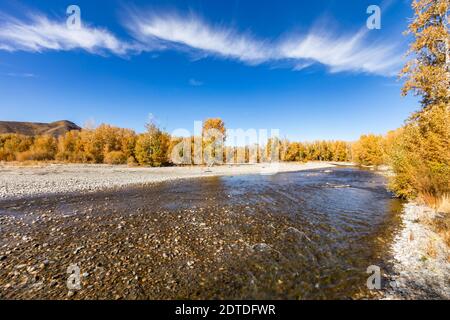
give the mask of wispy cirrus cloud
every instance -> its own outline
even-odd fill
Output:
[[[107,29],[84,24],[80,30],[67,28],[65,19],[52,20],[42,14],[36,13],[32,14],[26,19],[18,19],[0,12],[0,50],[12,52],[17,51],[40,52],[52,50],[65,51],[80,49],[95,54],[109,53],[120,56],[166,50],[173,50],[187,52],[198,58],[210,56],[235,60],[251,65],[270,63],[286,65],[297,71],[303,70],[317,64],[323,65],[331,72],[351,72],[375,74],[390,76],[398,72],[402,59],[402,53],[396,46],[388,42],[373,44],[369,39],[368,31],[362,29],[351,34],[341,35],[324,31],[326,28],[314,28],[305,34],[296,34],[288,32],[278,39],[259,39],[248,32],[240,32],[234,28],[223,25],[213,25],[192,13],[185,15],[163,12],[145,12],[128,10],[124,23],[132,37],[126,40],[120,39]]]
[[[197,50],[204,54],[234,59],[249,63],[260,63],[268,60],[268,54],[269,46],[267,42],[255,39],[252,35],[241,33],[231,28],[220,26],[211,26],[198,17],[192,14],[186,16],[182,16],[175,14],[165,14],[149,13],[145,14],[137,13],[131,13],[127,20],[127,26],[131,33],[141,42],[152,45],[159,44],[160,48],[186,50]]]
[[[1,74],[9,77],[22,78],[36,78],[37,76],[35,74],[31,73],[19,73],[9,72],[7,73],[3,73]]]
[[[193,78],[189,79],[189,85],[194,86],[196,87],[201,86],[204,84],[202,81],[197,80]]]
[[[0,50],[4,50],[12,52],[17,51],[40,52],[51,50],[62,51],[67,51],[77,49],[81,49],[91,53],[100,53],[109,52],[119,55],[125,55],[133,46],[120,40],[106,29],[102,28],[93,27],[86,25],[79,29],[69,29],[64,18],[60,21],[51,20],[41,14],[32,14],[26,19],[18,19],[6,14],[0,13]]]
[[[352,35],[340,36],[317,30],[310,31],[306,36],[291,36],[279,45],[279,57],[284,58],[298,60],[303,60],[308,66],[312,61],[327,66],[331,72],[335,73],[344,71],[363,72],[375,74],[390,75],[396,74],[402,61],[402,55],[395,45],[386,43],[380,44],[370,44],[367,40],[367,30],[361,30]]]
[[[384,75],[391,75],[397,73],[401,59],[401,54],[396,46],[388,43],[370,44],[366,30],[358,31],[353,34],[342,36],[322,31],[326,28],[315,28],[305,35],[289,34],[282,39],[272,40],[265,40],[257,39],[248,33],[240,33],[232,28],[211,25],[195,15],[181,16],[177,14],[157,13],[152,12],[145,14],[131,14],[126,24],[132,34],[142,43],[153,44],[158,43],[162,48],[176,50],[184,50],[206,56],[215,56],[223,58],[238,60],[249,64],[256,64],[286,60],[291,61],[293,70],[302,70],[314,64],[320,64],[325,66],[332,72],[359,72]]]

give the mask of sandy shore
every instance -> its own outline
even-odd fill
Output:
[[[213,176],[223,176],[253,174],[271,174],[279,172],[287,172],[334,167],[336,163],[320,162],[312,162],[307,164],[289,163],[280,163],[275,165],[265,164],[227,165],[211,167],[201,167],[197,166],[187,167],[141,168],[130,168],[125,166],[67,164],[51,164],[35,166],[15,166],[4,164],[0,166],[0,200],[13,199],[51,194],[58,194],[74,192],[92,192],[119,187],[141,184],[148,184],[165,181],[180,179]]]
[[[426,223],[427,220],[439,218],[439,213],[425,206],[409,203],[404,206],[402,218],[403,224],[403,228],[400,233],[396,237],[392,246],[393,258],[392,262],[393,266],[393,271],[386,295],[386,299],[450,299],[450,253],[449,249],[437,233],[434,232]]]

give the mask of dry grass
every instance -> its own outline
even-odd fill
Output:
[[[435,196],[430,193],[426,192],[422,192],[418,198],[418,201],[434,209],[436,209],[439,201],[439,199]]]
[[[436,210],[437,212],[442,213],[450,213],[450,196],[449,194],[445,194],[441,196],[438,197],[433,195],[429,193],[421,193],[419,197],[418,196],[418,201]]]
[[[435,247],[434,241],[430,239],[427,245],[426,252],[428,256],[432,258],[436,258],[437,254],[436,245]]]
[[[442,238],[446,244],[450,247],[450,195],[448,194],[444,195],[440,197],[436,197],[429,194],[421,194],[420,199],[423,203],[436,210],[439,213],[432,219],[426,219],[425,223],[429,224]]]
[[[437,211],[443,213],[450,214],[450,195],[446,194],[440,198],[440,200],[438,204]]]
[[[450,214],[445,214],[444,218],[440,219],[435,219],[434,227],[435,227],[437,231],[442,237],[446,244],[450,247]]]

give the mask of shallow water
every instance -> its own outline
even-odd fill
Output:
[[[333,299],[371,297],[372,293],[366,289],[366,268],[371,265],[385,266],[389,253],[387,249],[399,224],[398,214],[403,204],[386,191],[385,178],[369,171],[346,167],[329,170],[315,170],[264,176],[259,175],[192,179],[87,195],[71,195],[40,198],[28,202],[14,201],[0,203],[4,217],[10,217],[7,223],[3,223],[0,245],[17,246],[7,236],[18,232],[37,243],[47,242],[45,254],[56,265],[42,274],[43,279],[54,277],[54,273],[64,273],[64,266],[75,259],[91,273],[96,274],[99,260],[110,274],[84,280],[88,288],[78,293],[79,298],[189,298]],[[27,297],[52,298],[64,296],[67,291],[62,284],[53,288],[27,292],[25,287],[16,286],[14,291],[3,293],[7,297]],[[35,263],[44,256],[42,251],[30,249],[30,243],[22,243],[17,254],[11,253],[5,263]],[[39,223],[39,214],[46,211],[51,217]],[[86,249],[74,257],[73,248],[81,245]],[[52,225],[62,226],[64,235],[54,232]],[[116,280],[136,275],[136,283],[129,280],[122,282]],[[8,280],[5,272],[0,273],[0,284]],[[14,223],[17,216],[23,215],[20,223]],[[125,227],[118,230],[118,223],[123,223]],[[30,225],[34,217],[38,222]]]

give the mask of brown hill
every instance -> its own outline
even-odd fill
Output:
[[[0,121],[0,134],[10,133],[14,133],[21,134],[29,136],[40,135],[51,135],[56,137],[64,134],[69,131],[74,130],[81,130],[81,128],[74,123],[69,121],[64,120],[50,123],[42,123],[24,122],[4,121]]]

